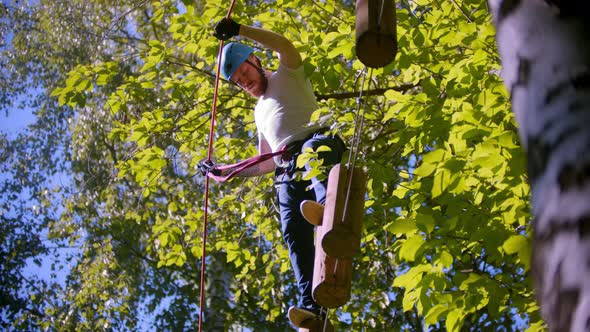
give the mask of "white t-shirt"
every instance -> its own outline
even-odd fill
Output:
[[[273,152],[292,142],[303,139],[319,128],[308,124],[312,114],[318,107],[311,83],[305,75],[303,65],[296,69],[292,69],[280,64],[278,70],[270,75],[266,91],[259,99],[255,108],[255,121],[259,134],[259,139],[267,140]]]

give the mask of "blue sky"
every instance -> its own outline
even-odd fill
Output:
[[[33,123],[35,119],[35,117],[29,109],[24,109],[12,108],[9,112],[8,117],[5,113],[0,114],[0,131],[6,133],[11,137],[13,137],[19,132],[26,129],[26,125]]]

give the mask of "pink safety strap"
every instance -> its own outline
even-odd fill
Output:
[[[280,155],[284,154],[287,152],[285,148],[281,149],[281,150],[274,152],[262,154],[252,157],[235,164],[221,166],[215,168],[222,171],[229,169],[236,169],[224,177],[215,175],[210,172],[206,175],[210,178],[218,182],[224,182],[232,178],[240,173],[246,169],[255,165],[261,163],[274,157]]]

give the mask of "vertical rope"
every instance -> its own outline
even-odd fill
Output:
[[[357,100],[357,108],[355,116],[355,127],[351,144],[351,148],[349,152],[349,156],[347,162],[348,168],[346,194],[341,222],[343,224],[346,219],[350,197],[352,181],[354,170],[359,151],[359,147],[361,140],[362,131],[364,123],[364,115],[366,108],[362,98],[363,94],[364,83],[367,75],[367,71],[365,66],[358,99]],[[385,2],[386,0],[382,0],[379,14],[378,25],[380,28],[384,10]],[[367,90],[369,90],[372,78],[372,74],[373,68],[371,68],[369,72],[369,81],[367,85]],[[327,311],[326,317],[323,326],[323,332],[326,332],[329,311]],[[337,263],[336,264],[333,272],[335,275]],[[336,262],[339,261],[336,257]]]
[[[381,31],[381,24],[384,11],[385,3],[385,1],[389,1],[387,0],[381,0],[381,6],[380,10],[379,17],[377,24]]]
[[[206,247],[207,235],[208,215],[209,185],[210,181],[209,177],[206,176],[204,202],[204,218],[202,230],[203,235],[202,238],[202,259],[201,263],[200,286],[199,318],[198,332],[202,331],[204,305],[204,300],[206,257]],[[207,159],[211,161],[213,149],[213,142],[215,122],[215,117],[217,109],[218,89],[219,89],[221,61],[222,51],[225,42],[221,39],[218,53],[216,75],[213,102],[211,117],[211,122],[209,136]],[[229,18],[233,9],[236,0],[232,0],[226,18]]]
[[[365,81],[367,72],[365,67],[363,78],[359,95],[357,99],[357,113],[355,119],[355,128],[353,136],[352,144],[347,163],[349,166],[347,189],[343,214],[341,222],[344,222],[348,208],[349,196],[350,196],[353,173],[358,153],[359,144],[361,140],[362,129],[364,124],[364,113],[366,108],[363,104],[362,108],[361,106],[363,94],[364,82]],[[381,28],[382,19],[386,0],[382,0],[379,13],[377,25]],[[369,74],[369,80],[367,90],[369,89],[372,78],[372,74],[373,68],[371,68]],[[352,165],[350,164],[352,159]],[[353,154],[353,149],[354,151],[354,157]]]
[[[357,99],[357,109],[355,117],[355,127],[347,164],[348,165],[347,184],[347,189],[341,222],[343,223],[346,217],[351,190],[353,172],[358,155],[364,121],[364,115],[366,107],[361,107],[364,84],[367,74],[366,68],[365,68],[361,84],[359,96]],[[329,309],[326,307],[326,314],[323,325],[323,332],[326,332],[328,319]],[[335,276],[338,263],[338,258],[336,258],[336,263],[332,272]],[[368,90],[370,83],[372,76],[372,67],[369,74]]]
[[[358,132],[357,129],[359,120],[360,108],[361,110],[360,104],[362,99],[364,84],[366,77],[366,69],[365,67],[363,74],[363,79],[362,79],[360,88],[359,97],[356,98],[357,106],[355,116],[355,128],[353,132],[353,136],[351,144],[351,149],[349,150],[349,154],[347,162],[349,165],[353,157],[354,151],[354,146],[357,139]]]
[[[326,315],[324,319],[323,328],[323,332],[326,332],[328,323],[329,309],[330,308],[326,308]]]
[[[341,222],[344,222],[347,215],[352,182],[353,173],[358,155],[359,151],[359,146],[361,139],[362,130],[364,123],[364,115],[366,107],[363,105],[361,108],[364,84],[367,74],[366,67],[361,84],[361,90],[357,99],[357,113],[355,119],[355,127],[348,160],[347,189],[343,212]],[[368,89],[370,86],[370,82],[372,78],[372,67],[369,73]]]

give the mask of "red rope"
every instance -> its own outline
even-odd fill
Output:
[[[202,243],[202,256],[200,282],[200,293],[199,316],[199,332],[202,332],[202,326],[204,306],[205,271],[206,263],[206,245],[207,235],[208,213],[209,183],[209,177],[206,177],[204,204],[204,219],[202,231],[203,232]],[[215,117],[217,109],[217,103],[221,62],[221,57],[224,44],[224,41],[220,41],[219,51],[218,53],[215,85],[212,111],[211,116],[211,122],[209,136],[207,160],[211,160],[213,147],[213,138],[215,122]],[[233,9],[236,0],[232,0],[230,7],[225,18],[229,18]]]

